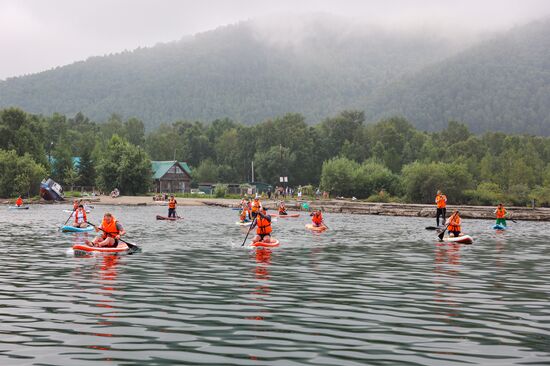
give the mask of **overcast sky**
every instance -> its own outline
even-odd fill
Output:
[[[211,29],[242,20],[287,13],[332,13],[390,27],[402,26],[421,27],[444,24],[448,27],[463,27],[473,31],[500,31],[550,14],[550,0],[335,0],[9,0],[0,0],[0,79],[40,71],[90,57],[179,39],[183,36]]]

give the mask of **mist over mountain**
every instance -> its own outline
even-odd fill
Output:
[[[404,115],[420,128],[439,129],[450,119],[462,120],[478,132],[493,129],[548,134],[549,103],[543,103],[549,94],[549,22],[534,23],[469,48],[471,41],[434,32],[383,29],[332,16],[317,15],[278,20],[251,20],[183,38],[178,41],[116,54],[97,57],[36,74],[0,81],[0,107],[17,106],[33,113],[51,114],[55,112],[71,115],[81,112],[95,120],[106,120],[112,113],[142,119],[149,129],[174,120],[212,120],[226,117],[250,124],[290,112],[302,113],[312,123],[347,109],[362,109],[373,120],[384,116]]]
[[[543,135],[550,135],[550,17],[510,31],[491,40],[482,43],[443,61],[379,89],[372,95],[365,99],[365,107],[372,120],[397,115],[404,116],[419,128],[429,130],[439,130],[445,127],[449,120],[464,121],[475,132],[495,130],[510,132]]]

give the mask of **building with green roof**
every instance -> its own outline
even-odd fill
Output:
[[[190,192],[191,170],[186,162],[170,161],[152,161],[152,165],[155,193],[179,193]]]

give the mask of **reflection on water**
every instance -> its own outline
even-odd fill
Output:
[[[94,233],[64,234],[57,230],[67,217],[59,205],[32,207],[27,213],[0,211],[0,232],[4,266],[0,274],[0,365],[93,365],[104,364],[139,365],[207,364],[256,365],[429,365],[489,364],[498,365],[550,365],[549,247],[539,223],[520,222],[504,232],[494,232],[489,221],[464,220],[464,229],[477,239],[472,246],[437,242],[432,231],[416,230],[432,223],[427,219],[327,214],[325,219],[331,230],[318,234],[304,230],[308,216],[274,222],[274,235],[282,242],[279,248],[253,250],[240,246],[248,229],[235,225],[236,211],[220,208],[179,208],[185,219],[174,223],[154,220],[164,209],[149,207],[109,207],[128,230],[128,239],[141,245],[143,252],[135,255],[75,255],[68,249]],[[99,206],[89,216],[96,223],[102,214]]]

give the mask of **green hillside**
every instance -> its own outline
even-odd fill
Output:
[[[112,113],[142,119],[149,129],[161,123],[184,119],[209,121],[227,117],[249,124],[290,112],[303,113],[309,122],[314,122],[348,108],[363,108],[362,97],[367,96],[384,85],[447,57],[456,50],[456,45],[443,38],[388,32],[370,28],[351,29],[343,20],[322,17],[305,20],[307,30],[299,41],[275,42],[264,38],[254,22],[244,22],[185,38],[180,41],[113,55],[93,58],[33,75],[9,79],[0,83],[0,107],[17,106],[33,113],[50,114],[56,112],[71,115],[80,112],[95,120],[106,120]]]
[[[550,18],[511,31],[490,41],[484,42],[457,55],[379,90],[369,98],[365,98],[365,104],[370,118],[374,120],[387,116],[400,115],[408,119],[418,128],[429,130],[440,130],[446,126],[449,119],[463,121],[475,132],[498,130],[508,132],[550,135]]]

